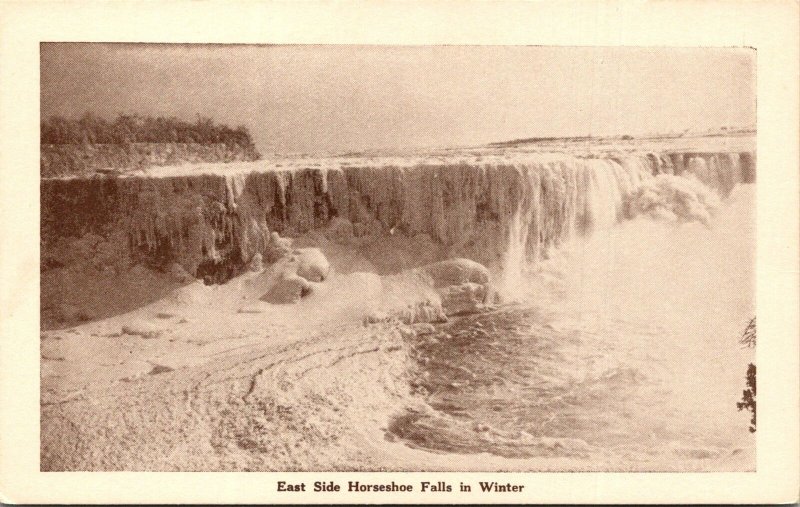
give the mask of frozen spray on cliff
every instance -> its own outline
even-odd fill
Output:
[[[461,256],[504,270],[508,284],[525,262],[534,262],[570,237],[598,227],[608,227],[626,216],[627,197],[645,181],[659,174],[689,174],[726,196],[737,182],[754,180],[753,153],[612,153],[599,158],[509,151],[476,155],[451,154],[422,157],[355,159],[304,159],[279,163],[263,162],[156,169],[150,174],[117,177],[42,179],[42,259],[58,258],[66,242],[92,232],[119,246],[119,255],[132,263],[144,260],[157,264],[178,263],[192,275],[221,283],[240,272],[257,252],[268,256],[274,232],[291,237],[324,227],[336,216],[352,223],[356,237],[376,240],[391,231],[409,237],[423,235],[439,245],[439,258]],[[385,271],[397,271],[399,267],[386,266]]]

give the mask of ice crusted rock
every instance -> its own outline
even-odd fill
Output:
[[[431,283],[441,298],[441,308],[446,315],[451,315],[481,311],[490,301],[494,293],[491,287],[489,270],[483,265],[472,260],[457,258],[430,264],[420,268],[420,271],[429,277]]]
[[[426,323],[440,323],[447,322],[447,317],[444,311],[440,305],[429,302],[422,302],[415,305],[410,305],[398,313],[398,318],[403,324]]]
[[[433,278],[434,287],[438,288],[467,283],[482,284],[488,284],[490,277],[489,270],[481,264],[471,260],[460,258],[455,258],[431,264],[420,268]]]
[[[309,281],[304,278],[294,274],[285,273],[266,294],[263,295],[260,299],[269,303],[276,304],[286,304],[297,303],[301,298],[306,296],[311,293],[312,287]]]
[[[489,290],[488,284],[480,284],[468,282],[458,285],[452,285],[446,288],[440,289],[442,300],[442,307],[447,315],[453,315],[465,313],[472,313],[484,308]]]
[[[297,259],[299,263],[297,270],[297,275],[309,281],[318,282],[325,280],[330,270],[330,265],[327,259],[320,249],[316,248],[303,248],[295,251],[294,255]]]

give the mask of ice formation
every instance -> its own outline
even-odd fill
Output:
[[[708,225],[711,215],[720,207],[720,200],[717,194],[693,177],[681,177],[668,174],[661,174],[645,182],[629,197],[627,215],[631,218],[640,215],[646,215],[652,218],[676,221],[698,221]]]
[[[626,216],[626,203],[634,196],[629,212],[650,212],[654,209],[680,214],[704,214],[698,200],[708,197],[682,176],[686,173],[724,196],[738,183],[755,179],[753,153],[612,153],[585,157],[559,153],[506,152],[496,153],[460,153],[423,157],[355,159],[299,159],[286,164],[259,162],[195,168],[142,175],[42,180],[42,259],[58,263],[66,242],[92,233],[115,245],[131,263],[144,261],[158,265],[180,264],[191,275],[220,283],[243,271],[257,253],[268,261],[284,237],[344,224],[363,242],[379,243],[392,236],[405,238],[428,237],[439,247],[438,258],[464,257],[492,267],[502,267],[511,279],[524,263],[537,261],[572,235],[610,226]],[[679,207],[658,205],[666,190],[680,196]]]

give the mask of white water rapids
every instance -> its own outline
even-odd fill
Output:
[[[594,159],[577,170],[553,163],[550,170],[567,170],[584,189],[587,203],[572,206],[574,228],[563,233],[561,245],[542,245],[544,260],[530,263],[530,237],[546,226],[547,214],[538,208],[540,185],[531,171],[531,190],[512,219],[501,287],[510,303],[486,314],[460,318],[440,327],[435,338],[422,338],[415,344],[420,368],[416,381],[433,410],[411,413],[396,420],[392,431],[415,448],[461,453],[484,452],[517,460],[559,457],[571,460],[570,468],[635,470],[722,469],[748,470],[754,468],[754,437],[748,431],[749,414],[736,411],[736,403],[741,396],[748,362],[754,362],[754,350],[743,348],[737,341],[755,312],[754,289],[754,185],[738,185],[721,204],[716,193],[695,179],[666,174],[652,177],[648,166]]]

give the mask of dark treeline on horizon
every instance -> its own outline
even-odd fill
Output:
[[[77,120],[54,116],[42,121],[40,135],[42,144],[118,144],[141,143],[188,143],[211,144],[221,143],[245,147],[254,148],[251,134],[245,126],[239,126],[234,129],[222,124],[215,124],[212,119],[198,116],[196,122],[188,122],[175,117],[154,117],[131,114],[119,114],[116,119],[110,121],[91,113],[87,113]]]

